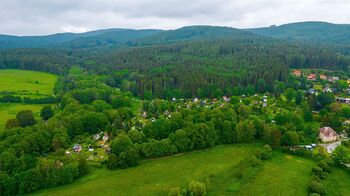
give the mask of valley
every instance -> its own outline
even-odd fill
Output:
[[[342,25],[306,22],[262,29],[242,29],[214,26],[190,26],[169,30],[142,29],[107,29],[75,34],[67,33],[42,36],[0,36],[0,195],[183,195],[345,195],[349,193],[348,179],[350,159],[350,83],[348,46],[339,42],[347,37],[347,27]],[[329,151],[323,147],[336,142],[336,148]],[[316,30],[328,32],[334,36],[319,34]],[[333,33],[342,28],[341,34]]]

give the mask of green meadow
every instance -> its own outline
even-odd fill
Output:
[[[8,119],[15,118],[16,114],[20,111],[25,110],[32,110],[36,117],[37,116],[39,115],[39,112],[43,106],[44,105],[36,104],[37,105],[31,104],[26,104],[8,103],[0,103],[0,132],[4,128]]]
[[[241,160],[253,154],[259,145],[247,145],[232,145],[218,146],[210,149],[194,152],[158,159],[145,161],[136,167],[111,171],[104,169],[96,169],[87,176],[83,177],[72,184],[41,191],[36,195],[141,195],[167,195],[171,188],[182,187],[186,187],[191,180],[197,180],[204,181],[212,176],[216,176],[231,171],[231,167],[238,167]],[[276,152],[272,160],[264,162],[261,170],[247,183],[242,184],[239,190],[233,193],[239,195],[307,195],[307,186],[310,175],[313,161]],[[230,191],[230,185],[233,179],[226,179],[220,184],[216,183],[208,186],[208,195],[233,195]]]
[[[53,89],[55,84],[57,80],[57,76],[52,74],[41,72],[34,71],[20,70],[4,69],[6,70],[0,70],[0,94],[9,94],[18,96],[25,97],[25,96],[35,98],[48,96],[53,94]]]
[[[2,69],[4,70],[0,70],[0,96],[7,94],[24,97],[38,98],[53,95],[53,89],[57,80],[57,76],[52,74],[42,72],[22,70]],[[8,119],[14,118],[19,111],[24,110],[32,110],[38,117],[38,113],[43,106],[43,105],[26,104],[14,103],[0,103],[0,131],[4,128],[6,123]]]
[[[326,191],[326,195],[333,196],[346,196],[350,195],[350,170],[348,171],[344,170],[346,169],[335,168],[331,173],[326,179],[324,183],[327,188]]]
[[[308,195],[307,188],[310,178],[312,165],[316,164],[313,161],[303,158],[289,155],[278,152],[275,152],[273,158],[265,163],[261,172],[256,175],[250,182],[242,186],[237,195],[297,195],[299,196],[304,195]]]

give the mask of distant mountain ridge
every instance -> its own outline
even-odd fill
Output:
[[[281,40],[293,42],[299,42],[336,48],[346,54],[350,54],[350,25],[346,24],[335,24],[324,22],[300,22],[282,25],[259,28],[245,29],[238,29],[229,27],[211,26],[188,26],[173,30],[167,30],[147,29],[143,30],[127,29],[107,29],[92,31],[84,33],[60,33],[51,35],[39,36],[22,36],[0,35],[0,49],[23,48],[63,48],[78,49],[102,47],[137,46],[153,45],[172,44],[182,42],[201,40],[226,39],[236,39],[242,41],[241,37],[247,41],[262,40],[266,41]]]
[[[292,41],[304,41],[316,43],[341,44],[339,45],[350,45],[350,24],[335,24],[324,22],[300,22],[298,23],[293,23],[277,26],[273,26],[261,28],[245,29],[248,31],[256,34],[280,39],[284,39]]]
[[[118,36],[126,37],[137,38],[159,32],[160,30],[152,30],[154,29],[144,30],[122,29],[115,28],[113,29],[107,29],[92,31],[84,33],[61,33],[49,35],[39,36],[20,36],[4,35],[0,35],[0,49],[9,48],[41,48],[60,47],[64,47],[81,48],[76,44],[80,42],[81,45],[91,45],[92,40],[95,40],[95,42],[101,41],[102,42],[109,38],[111,34],[116,36],[112,38],[118,40]]]

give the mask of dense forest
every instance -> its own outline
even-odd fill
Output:
[[[302,22],[298,23],[295,23],[278,26],[272,26],[264,28],[247,29],[247,31],[252,32],[257,34],[274,38],[282,39],[294,42],[307,42],[308,44],[312,44],[316,46],[328,47],[332,49],[342,53],[348,55],[350,54],[350,46],[349,48],[350,40],[350,25],[344,24],[334,24],[323,22]]]
[[[169,31],[147,30],[140,31],[128,30],[115,30],[88,37],[82,37],[60,44],[57,49],[42,48],[38,49],[6,49],[0,51],[0,67],[5,68],[17,68],[43,71],[60,74],[66,74],[71,65],[78,65],[91,72],[110,75],[110,85],[128,90],[139,96],[166,98],[175,97],[213,97],[216,89],[222,89],[225,94],[231,95],[234,87],[244,88],[250,85],[257,89],[257,85],[265,86],[263,90],[272,91],[272,83],[276,80],[287,82],[288,68],[317,68],[335,70],[347,70],[350,61],[347,57],[339,55],[329,48],[321,48],[269,38],[242,30],[224,27],[192,26]]]

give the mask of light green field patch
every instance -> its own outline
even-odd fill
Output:
[[[278,195],[291,195],[289,196],[297,195],[299,196],[308,195],[307,188],[308,184],[311,174],[311,168],[315,163],[312,161],[304,158],[293,156],[288,155],[276,152],[271,160],[266,161],[263,169],[253,180],[241,187],[237,195],[267,195],[271,196]]]
[[[53,89],[55,84],[57,80],[57,76],[52,74],[41,72],[34,71],[18,70],[6,69],[4,70],[0,70],[0,94],[9,93],[13,95],[24,97],[26,96],[35,98],[38,97],[43,97],[48,96],[53,94]]]
[[[326,195],[339,196],[345,196],[350,195],[350,172],[348,171],[343,170],[345,169],[335,168],[331,173],[326,179],[324,182],[324,184],[326,188]]]
[[[98,169],[94,171],[89,175],[84,177],[69,185],[41,191],[38,195],[128,195],[167,195],[171,188],[187,186],[190,181],[195,179],[199,180],[208,178],[212,174],[224,171],[236,164],[245,157],[250,155],[254,152],[258,145],[229,145],[225,146],[220,146],[205,150],[153,160],[149,160],[144,162],[139,166],[127,169],[111,171],[104,169]]]
[[[26,104],[8,103],[0,103],[0,132],[4,128],[8,119],[15,118],[16,115],[19,111],[24,110],[32,110],[35,115],[36,113],[36,116],[40,115],[38,114],[41,109],[44,106],[42,105],[36,104],[38,105]]]

